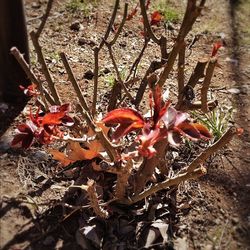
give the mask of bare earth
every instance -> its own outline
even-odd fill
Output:
[[[244,129],[243,135],[237,138],[233,142],[207,162],[208,174],[198,180],[185,183],[180,186],[177,196],[175,211],[171,211],[173,219],[171,226],[171,245],[165,246],[160,239],[157,245],[142,249],[232,249],[250,249],[250,155],[249,118],[250,58],[250,37],[249,26],[250,0],[242,1],[210,0],[207,5],[189,37],[190,42],[195,34],[201,34],[199,41],[193,46],[191,55],[187,62],[187,80],[198,58],[209,56],[213,43],[223,36],[225,47],[220,51],[219,61],[220,67],[216,68],[215,75],[212,81],[211,95],[216,95],[222,106],[235,108],[233,123]],[[67,187],[72,182],[65,177],[56,182],[50,183],[49,178],[56,170],[57,164],[46,152],[46,147],[35,145],[26,152],[8,147],[17,124],[24,120],[29,111],[26,107],[7,127],[5,120],[10,122],[16,109],[10,106],[6,112],[0,110],[1,129],[0,148],[0,165],[1,169],[0,186],[0,248],[6,249],[98,249],[94,244],[88,245],[78,232],[81,222],[82,211],[77,211],[63,218],[68,209],[53,204],[63,199]],[[112,9],[113,1],[100,0],[100,4],[91,11],[89,17],[85,18],[78,12],[72,13],[65,11],[65,0],[56,1],[41,37],[41,41],[46,59],[60,93],[65,102],[77,103],[76,98],[72,98],[73,91],[68,82],[66,73],[57,53],[63,51],[67,53],[74,72],[81,84],[82,90],[86,92],[86,96],[90,101],[94,81],[83,76],[86,72],[93,69],[93,46],[98,43],[107,26]],[[140,33],[141,24],[133,20],[124,26],[124,34],[115,47],[115,55],[119,64],[126,68],[135,59],[143,44],[143,38]],[[105,107],[108,99],[107,90],[109,90],[109,71],[113,71],[108,60],[108,53],[101,54],[100,71],[107,72],[100,75],[100,85],[98,93],[99,111],[106,112]],[[46,1],[25,0],[28,26],[29,32],[39,26],[39,18],[43,12],[46,5]],[[152,58],[157,58],[159,51],[154,50],[153,44],[151,44],[140,67],[139,72],[144,70]],[[131,229],[126,225],[127,232],[120,231],[124,238],[116,240],[110,249],[138,249],[132,244],[118,248],[120,242],[130,241],[124,235],[129,234]],[[183,13],[183,6],[182,1],[169,1]],[[70,27],[76,20],[83,26],[78,30],[74,30]],[[172,75],[168,84],[173,92],[175,75]],[[31,61],[33,67],[36,63],[35,56],[31,45]],[[170,37],[177,32],[178,22],[170,33]],[[118,223],[121,228],[121,222],[114,219],[113,224]],[[162,28],[156,27],[156,32],[162,32]],[[105,223],[107,229],[110,222]],[[130,5],[135,7],[135,2]],[[40,74],[38,66],[37,74]],[[111,243],[115,239],[109,239]]]

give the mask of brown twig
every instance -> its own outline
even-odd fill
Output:
[[[215,67],[217,63],[217,59],[215,58],[211,58],[208,64],[205,77],[203,83],[201,90],[201,103],[202,105],[201,110],[205,113],[209,111],[207,103],[207,95],[209,87],[214,71]]]
[[[145,37],[144,42],[144,44],[138,56],[135,60],[130,69],[128,76],[126,78],[126,83],[129,80],[133,72],[134,72],[134,76],[132,77],[135,77],[135,74],[138,66],[143,56],[144,52],[147,47],[149,40],[149,39]],[[126,84],[127,86],[129,85],[127,84]]]
[[[165,139],[159,142],[154,146],[157,152],[157,154],[151,158],[149,159],[144,159],[144,160],[136,174],[135,181],[135,187],[134,189],[136,194],[137,194],[143,190],[146,184],[152,177],[154,173],[156,167],[164,161],[165,161],[164,157],[166,152],[166,148],[168,147],[168,141],[169,140]]]
[[[179,110],[185,111],[197,109],[201,108],[201,105],[197,105],[192,103],[188,100],[186,100],[185,95],[187,88],[194,88],[195,86],[198,82],[200,78],[204,77],[204,72],[208,61],[206,60],[204,61],[198,61],[194,70],[188,82],[182,90],[178,97],[178,101],[175,108]]]
[[[115,3],[112,15],[108,25],[107,29],[103,38],[99,46],[98,47],[99,51],[101,49],[107,40],[114,24],[115,19],[116,17],[120,2],[120,0],[116,0]]]
[[[97,94],[98,88],[98,83],[99,61],[99,49],[100,48],[96,47],[94,49],[94,66],[95,64],[94,69],[94,87],[93,94],[92,111],[92,115],[94,118],[96,111]]]
[[[88,107],[87,102],[82,94],[79,86],[75,78],[71,68],[67,59],[67,57],[65,53],[63,52],[59,53],[59,54],[61,58],[67,73],[70,81],[76,93],[81,105],[85,110],[89,112],[89,108]]]
[[[172,69],[177,56],[179,52],[183,45],[184,40],[187,35],[192,28],[193,25],[195,21],[200,14],[201,11],[204,6],[206,0],[201,1],[199,6],[197,8],[196,3],[196,1],[192,0],[188,0],[188,1],[185,13],[179,32],[175,43],[168,57],[167,63],[166,63],[164,68],[160,76],[158,84],[161,86],[163,86],[168,76]]]
[[[231,127],[219,140],[209,147],[202,152],[188,167],[186,171],[189,172],[191,172],[195,170],[199,165],[203,164],[208,157],[214,153],[219,150],[232,140],[233,137],[238,134],[238,131],[236,127]]]
[[[117,30],[113,39],[111,39],[113,40],[109,42],[111,46],[114,45],[118,38],[123,28],[126,21],[128,10],[128,3],[125,3],[123,17],[118,29]]]
[[[152,61],[150,65],[145,73],[138,90],[136,94],[135,102],[134,103],[136,106],[137,107],[139,106],[142,99],[148,83],[148,76],[154,72],[158,69],[159,69],[163,66],[164,62],[162,61],[160,62],[156,61]]]
[[[42,85],[41,81],[37,78],[32,70],[28,64],[25,60],[23,56],[20,52],[16,47],[12,47],[10,51],[16,59],[26,74],[27,76],[31,81],[32,82],[38,85],[39,90],[41,94],[42,100],[45,106],[44,108],[47,110],[47,103],[46,100],[50,103],[52,105],[56,104],[55,103],[53,99],[50,95],[42,86]],[[45,97],[46,99],[45,101]]]
[[[146,10],[145,1],[146,0],[140,0],[140,4],[141,12],[143,19],[144,26],[146,30],[148,35],[155,43],[159,45],[161,44],[160,39],[156,37],[151,28],[151,26],[149,22]]]
[[[52,7],[53,3],[54,0],[49,0],[47,4],[45,14],[41,17],[41,21],[40,25],[37,30],[36,33],[37,38],[39,38],[40,35],[42,31],[43,30],[47,20]]]
[[[129,160],[124,167],[121,167],[121,171],[117,174],[117,180],[115,188],[115,197],[118,199],[123,199],[125,195],[129,177],[130,177],[132,169],[133,169],[133,164],[132,160]]]
[[[114,57],[111,45],[107,42],[106,43],[109,53],[110,57],[112,61],[114,68],[115,69],[118,80],[124,90],[124,91],[126,95],[130,100],[133,104],[134,100],[134,99],[128,90],[124,82],[121,78],[119,70]]]
[[[135,203],[146,198],[151,195],[154,194],[159,191],[167,188],[172,186],[176,186],[180,184],[180,183],[189,179],[195,179],[206,174],[206,169],[203,167],[201,167],[196,169],[191,172],[180,173],[180,174],[170,179],[168,179],[164,181],[153,185],[153,186],[146,190],[128,199],[124,199],[120,201],[121,203],[130,205]]]
[[[43,73],[46,79],[50,90],[56,104],[59,105],[61,104],[60,99],[54,84],[50,73],[47,66],[43,55],[42,50],[35,32],[33,30],[30,34],[34,47],[38,57],[38,60],[42,68]]]
[[[208,61],[206,60],[202,60],[204,61],[198,61],[195,68],[194,69],[194,70],[187,84],[188,85],[194,88],[195,86],[198,82],[200,78],[204,77],[204,73],[205,69],[206,66]]]
[[[180,97],[181,99],[181,94],[184,88],[185,78],[184,72],[185,68],[185,52],[186,46],[185,41],[182,46],[182,47],[179,52],[178,63],[178,94],[178,101]]]
[[[74,188],[81,188],[81,189],[86,191],[87,192],[90,203],[90,205],[94,211],[96,215],[102,218],[106,219],[108,216],[109,215],[108,212],[103,209],[100,204],[99,201],[96,189],[96,184],[94,180],[90,179],[89,181],[88,179],[87,185],[83,185],[79,186],[75,185],[69,187]]]
[[[94,89],[92,107],[92,114],[94,118],[94,116],[96,112],[97,92],[98,90],[98,80],[99,62],[99,52],[105,43],[108,38],[111,31],[117,14],[117,9],[118,11],[120,1],[118,0],[116,0],[111,18],[110,20],[106,31],[101,42],[100,42],[99,46],[94,48],[94,58],[95,62],[94,73]],[[120,28],[117,38],[116,35],[112,42],[115,43],[115,42],[119,35],[122,29],[124,24],[121,24],[119,28]],[[125,15],[127,11],[127,7],[125,3]]]

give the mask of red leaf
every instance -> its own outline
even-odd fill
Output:
[[[153,146],[154,146],[155,143],[161,140],[167,136],[168,135],[168,131],[165,129],[161,129],[157,128],[153,130],[148,131],[146,126],[146,129],[143,129],[142,134],[143,135],[138,136],[139,141],[140,139],[140,144],[138,148],[138,152],[143,156],[147,158],[150,158],[154,156],[156,152],[156,151]]]
[[[56,113],[49,113],[44,116],[42,120],[42,124],[43,126],[48,125],[60,125],[62,123],[62,119],[65,115],[65,112],[60,112]]]
[[[184,122],[178,125],[179,126],[174,127],[174,130],[178,132],[182,135],[187,137],[192,140],[197,140],[201,138],[200,132],[190,123],[188,122]]]
[[[211,57],[217,56],[216,55],[218,51],[223,45],[221,41],[214,43],[211,55]]]
[[[129,108],[120,108],[111,111],[104,117],[102,121],[107,125],[117,124],[122,123],[122,124],[127,123],[131,123],[135,122],[142,125],[144,124],[144,120],[140,113],[139,114],[136,110]]]
[[[113,135],[113,139],[119,139],[120,137],[125,135],[132,131],[143,127],[145,122],[144,121],[143,117],[136,111],[130,108],[119,108],[121,109],[116,109],[111,111],[104,117],[102,121],[107,125],[117,124],[121,124],[120,125],[114,133]]]
[[[34,132],[32,128],[27,124],[22,124],[20,125],[19,125],[17,129],[18,129],[18,133],[14,138],[11,144],[12,146],[16,146],[17,144],[21,144],[21,147],[26,149],[30,147],[33,141],[34,137]]]
[[[199,132],[202,139],[211,139],[212,137],[212,136],[209,131],[207,127],[204,125],[197,123],[192,123],[192,126],[196,128]]]
[[[162,20],[162,16],[159,11],[154,11],[151,15],[151,20],[150,25],[156,25]]]
[[[23,89],[24,94],[28,96],[36,96],[40,95],[40,93],[37,89],[37,85],[33,83],[32,84],[26,87],[25,87],[21,85],[19,85],[19,87],[22,91]]]
[[[48,113],[43,117],[41,122],[42,126],[49,125],[65,125],[69,126],[73,125],[74,122],[72,118],[67,115],[67,111],[68,113],[70,109],[70,104],[64,104],[60,106],[54,105],[56,106],[51,106],[49,110],[50,110],[50,113]]]

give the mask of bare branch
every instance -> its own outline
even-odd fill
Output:
[[[97,94],[98,88],[98,80],[99,64],[99,51],[98,47],[95,47],[94,50],[94,66],[95,64],[94,71],[94,87],[93,94],[92,111],[92,115],[94,118],[96,111]]]
[[[42,70],[46,79],[50,90],[56,104],[59,105],[61,104],[60,99],[54,84],[50,73],[48,69],[43,55],[42,50],[35,32],[33,30],[30,34],[34,47],[38,57],[38,60],[42,68]]]
[[[201,101],[202,105],[201,110],[206,113],[207,112],[209,111],[207,101],[207,95],[208,91],[211,81],[214,71],[215,67],[217,63],[217,59],[215,58],[211,58],[211,60],[209,61],[205,76],[201,90]]]
[[[56,104],[50,95],[42,86],[42,82],[36,77],[34,73],[25,60],[23,56],[20,52],[16,47],[12,47],[10,51],[16,59],[26,74],[27,76],[31,81],[32,82],[38,85],[39,90],[41,94],[42,100],[47,110],[47,106],[45,98],[46,98],[48,102],[52,105]]]
[[[182,173],[178,175],[177,176],[159,183],[153,185],[153,186],[137,195],[134,196],[128,199],[124,199],[120,201],[121,203],[130,205],[135,203],[146,198],[151,195],[154,194],[159,191],[167,188],[172,186],[176,186],[180,184],[180,183],[189,179],[195,179],[206,174],[206,170],[204,167],[200,167],[191,172],[188,172]]]
[[[191,172],[195,169],[200,165],[204,163],[206,159],[214,153],[219,150],[232,140],[233,137],[238,134],[238,129],[235,127],[231,127],[219,140],[212,145],[206,149],[188,166],[187,171],[187,172]]]
[[[117,77],[119,82],[124,90],[124,91],[126,95],[130,100],[133,104],[134,100],[132,96],[128,90],[125,84],[124,85],[124,81],[121,78],[120,73],[113,54],[111,45],[110,44],[106,42],[106,43],[110,56],[111,59],[116,72]]]
[[[167,62],[160,76],[158,84],[161,86],[163,86],[168,76],[172,69],[177,56],[179,52],[183,45],[184,40],[187,35],[192,28],[193,25],[200,13],[206,1],[202,1],[198,8],[196,5],[196,1],[192,0],[188,0],[188,1],[184,17],[175,43],[172,50],[169,55],[168,58]]]
[[[181,99],[181,94],[184,88],[185,80],[184,69],[185,71],[185,51],[186,45],[184,41],[182,48],[180,49],[178,61],[178,101],[180,97]]]
[[[40,35],[43,30],[47,20],[52,7],[53,3],[54,0],[49,0],[47,4],[45,14],[41,17],[41,21],[40,25],[37,30],[36,33],[37,39],[38,39]]]
[[[112,29],[112,27],[114,23],[117,13],[118,8],[119,6],[120,0],[116,0],[115,3],[113,11],[111,18],[109,22],[109,24],[106,31],[104,36],[98,48],[99,48],[99,50],[101,49],[107,40],[109,36],[110,32]]]
[[[111,42],[109,42],[111,46],[114,45],[118,38],[121,32],[126,21],[128,9],[128,3],[125,3],[124,9],[123,18],[120,25],[119,26],[118,30],[117,30],[113,39]]]
[[[73,86],[78,98],[80,102],[80,103],[85,110],[89,112],[89,109],[86,101],[84,97],[81,92],[80,88],[75,78],[71,68],[67,59],[67,57],[65,53],[63,52],[61,52],[60,55],[61,58],[65,68],[69,77],[69,79],[72,85]]]
[[[143,22],[145,26],[145,28],[149,37],[157,44],[159,45],[161,44],[160,39],[157,38],[154,34],[151,28],[151,26],[149,22],[146,10],[145,1],[146,0],[140,0],[140,4],[141,12],[143,18]]]

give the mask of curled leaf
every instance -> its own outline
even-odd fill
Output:
[[[112,137],[112,139],[116,140],[123,136],[124,136],[130,132],[143,127],[145,122],[141,114],[134,110],[130,108],[119,108],[121,109],[116,109],[111,111],[104,117],[102,121],[107,125],[119,124],[118,128],[117,128]]]
[[[19,125],[17,128],[18,133],[15,136],[11,144],[13,146],[15,146],[19,144],[21,145],[21,147],[26,149],[30,147],[34,139],[34,133],[36,128],[34,124],[30,122],[31,123],[23,124]]]

